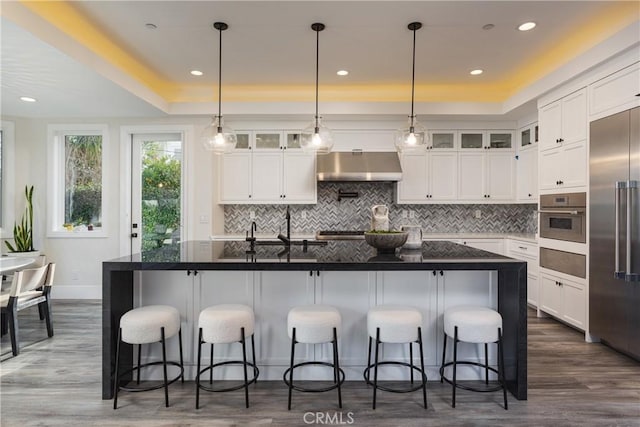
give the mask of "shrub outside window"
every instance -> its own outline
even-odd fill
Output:
[[[49,130],[54,155],[50,157],[52,163],[52,174],[50,182],[56,187],[49,189],[49,205],[51,209],[49,223],[49,235],[56,237],[62,236],[75,237],[105,237],[105,227],[103,223],[105,184],[103,168],[107,143],[107,128],[102,125],[88,125],[78,126],[50,125]]]

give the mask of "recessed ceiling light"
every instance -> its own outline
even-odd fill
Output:
[[[483,73],[483,70],[481,69],[475,69],[469,72],[471,73],[469,74],[474,75],[479,75]]]
[[[483,30],[490,30],[494,28],[496,26],[493,24],[487,24],[482,27]]]
[[[151,29],[152,30],[157,28],[157,25],[156,25],[152,23],[146,23],[145,26],[147,29]]]
[[[198,70],[191,70],[190,73],[191,74],[195,76],[202,76],[203,74],[203,72]]]
[[[345,76],[349,74],[349,71],[345,70],[339,70],[338,72],[337,70],[337,75],[341,76]]]
[[[34,98],[26,96],[23,96],[19,98],[19,99],[25,102],[35,102],[38,101]]]
[[[528,31],[536,27],[537,24],[534,22],[526,22],[518,26],[518,30],[523,31]]]

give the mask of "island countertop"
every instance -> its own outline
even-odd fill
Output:
[[[182,270],[186,269],[199,270],[321,270],[410,270],[451,269],[469,269],[490,270],[497,269],[498,264],[515,269],[526,268],[526,263],[500,255],[467,246],[445,241],[424,241],[421,248],[412,250],[400,249],[393,254],[380,254],[363,240],[329,241],[321,245],[309,240],[306,247],[303,240],[295,241],[289,247],[272,240],[259,240],[253,245],[246,241],[189,241],[104,262],[109,268],[119,270]]]

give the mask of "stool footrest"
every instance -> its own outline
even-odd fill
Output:
[[[332,390],[343,384],[345,380],[345,374],[342,368],[338,368],[339,375],[338,382],[333,384],[330,386],[322,388],[306,388],[294,385],[291,388],[298,391],[315,393],[318,392],[324,392]],[[294,369],[302,366],[315,365],[319,365],[334,368],[333,364],[327,362],[313,361],[308,361],[293,365]],[[290,386],[288,375],[291,369],[292,368],[288,368],[283,375],[283,379],[286,385]]]
[[[150,391],[166,387],[163,381],[161,384],[156,385],[145,388],[122,386],[119,385],[119,390],[123,390],[129,392],[137,392]],[[120,374],[120,375],[116,380],[117,383],[123,377],[130,373],[132,373],[142,368],[159,365],[163,365],[163,361],[156,361],[154,362],[146,363],[139,366],[136,366]],[[180,373],[174,378],[167,381],[167,386],[175,382],[183,376],[184,371],[184,367],[177,362],[171,361],[167,361],[166,364],[180,368]]]
[[[469,386],[464,384],[461,384],[456,381],[456,388],[477,392],[492,392],[499,391],[503,389],[503,387],[501,383],[495,386],[489,386],[481,388]],[[453,385],[453,381],[448,378],[444,376],[444,369],[449,366],[452,366],[454,362],[448,362],[441,366],[439,371],[441,378],[449,384]],[[468,361],[459,361],[455,363],[458,365],[471,365],[480,367],[487,370],[487,366],[483,364],[478,362]],[[490,366],[489,365],[488,370],[489,370],[499,375],[498,370]]]
[[[203,390],[210,392],[225,392],[238,390],[247,387],[251,384],[255,383],[259,375],[259,370],[257,366],[253,363],[249,362],[245,362],[241,361],[226,361],[217,363],[204,368],[198,374],[196,378],[197,387]],[[216,389],[203,385],[199,377],[204,373],[216,367],[223,366],[225,365],[245,365],[252,368],[254,373],[253,377],[248,380],[246,384],[244,382],[236,386],[229,387],[225,388]]]
[[[422,375],[422,381],[417,385],[412,387],[400,389],[383,386],[379,384],[376,386],[370,379],[369,372],[370,374],[370,369],[375,367],[375,364],[372,364],[365,368],[363,376],[365,381],[367,384],[375,387],[380,390],[396,393],[404,393],[413,392],[424,388],[423,381],[426,383],[427,377],[420,367],[405,362],[395,361],[381,361],[383,362],[378,362],[378,366],[385,365],[392,365],[408,367],[418,372]]]

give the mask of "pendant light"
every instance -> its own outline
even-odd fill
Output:
[[[213,117],[211,122],[204,130],[201,137],[205,150],[213,151],[216,154],[231,153],[236,147],[237,137],[234,131],[228,127],[224,126],[223,119],[221,112],[221,85],[222,63],[222,31],[228,30],[228,25],[223,22],[216,22],[212,25],[219,33],[219,58],[218,91],[218,115]]]
[[[408,25],[408,29],[413,32],[412,74],[411,99],[411,114],[408,121],[408,127],[398,130],[396,137],[396,149],[401,152],[426,150],[428,139],[426,129],[417,122],[414,112],[415,74],[416,31],[422,27],[422,23],[418,22],[413,22]]]
[[[311,29],[316,32],[316,69],[315,92],[315,114],[313,122],[306,128],[302,131],[301,146],[304,151],[309,152],[314,152],[318,154],[326,154],[330,152],[333,146],[333,137],[330,130],[320,122],[322,118],[318,115],[318,85],[319,63],[319,32],[324,30],[325,25],[321,23],[315,23],[311,25]]]

